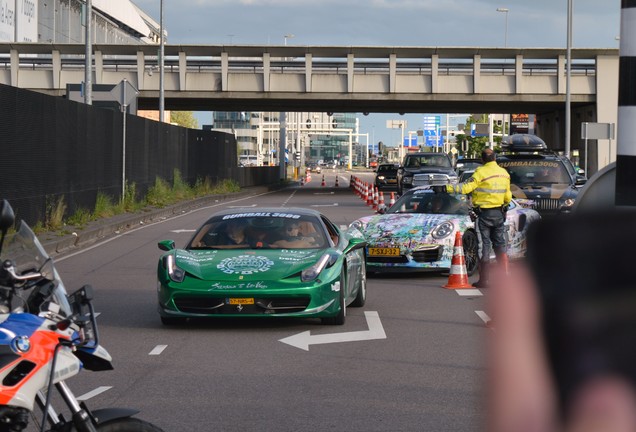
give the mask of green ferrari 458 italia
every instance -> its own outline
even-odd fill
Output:
[[[184,322],[187,318],[202,317],[317,317],[325,324],[342,325],[345,321],[347,306],[362,307],[366,299],[365,241],[361,232],[354,228],[342,231],[318,211],[295,208],[266,208],[255,211],[251,208],[226,210],[212,215],[196,232],[183,249],[177,249],[173,240],[160,241],[158,246],[164,253],[158,262],[158,309],[162,322],[167,325]]]

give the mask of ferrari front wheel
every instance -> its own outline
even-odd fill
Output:
[[[462,239],[462,243],[466,267],[466,271],[468,276],[472,275],[477,271],[479,264],[479,247],[477,235],[474,231],[468,230],[463,234]]]
[[[340,287],[338,300],[339,304],[339,310],[337,314],[331,317],[321,318],[321,323],[327,325],[344,325],[346,318],[345,289],[346,285],[346,278],[345,270],[344,267],[341,271],[340,280]]]
[[[361,267],[360,276],[360,285],[355,299],[351,304],[352,307],[363,307],[366,301],[366,264],[367,263],[363,262]]]

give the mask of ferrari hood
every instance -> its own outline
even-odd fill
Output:
[[[278,249],[247,250],[243,249],[235,249],[231,250],[197,250],[193,251],[179,250],[175,251],[176,265],[191,275],[202,280],[215,281],[234,281],[239,279],[247,281],[280,280],[299,272],[315,263],[324,253],[325,249],[304,249],[300,250]]]

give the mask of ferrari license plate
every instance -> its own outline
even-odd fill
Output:
[[[226,303],[232,305],[250,305],[254,304],[254,298],[228,298]]]
[[[400,249],[398,248],[386,248],[370,247],[368,253],[371,256],[399,256],[400,254]]]

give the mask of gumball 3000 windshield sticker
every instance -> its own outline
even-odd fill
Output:
[[[269,259],[263,256],[241,255],[239,256],[223,259],[217,266],[217,268],[227,274],[234,274],[249,275],[267,271],[275,264]]]

